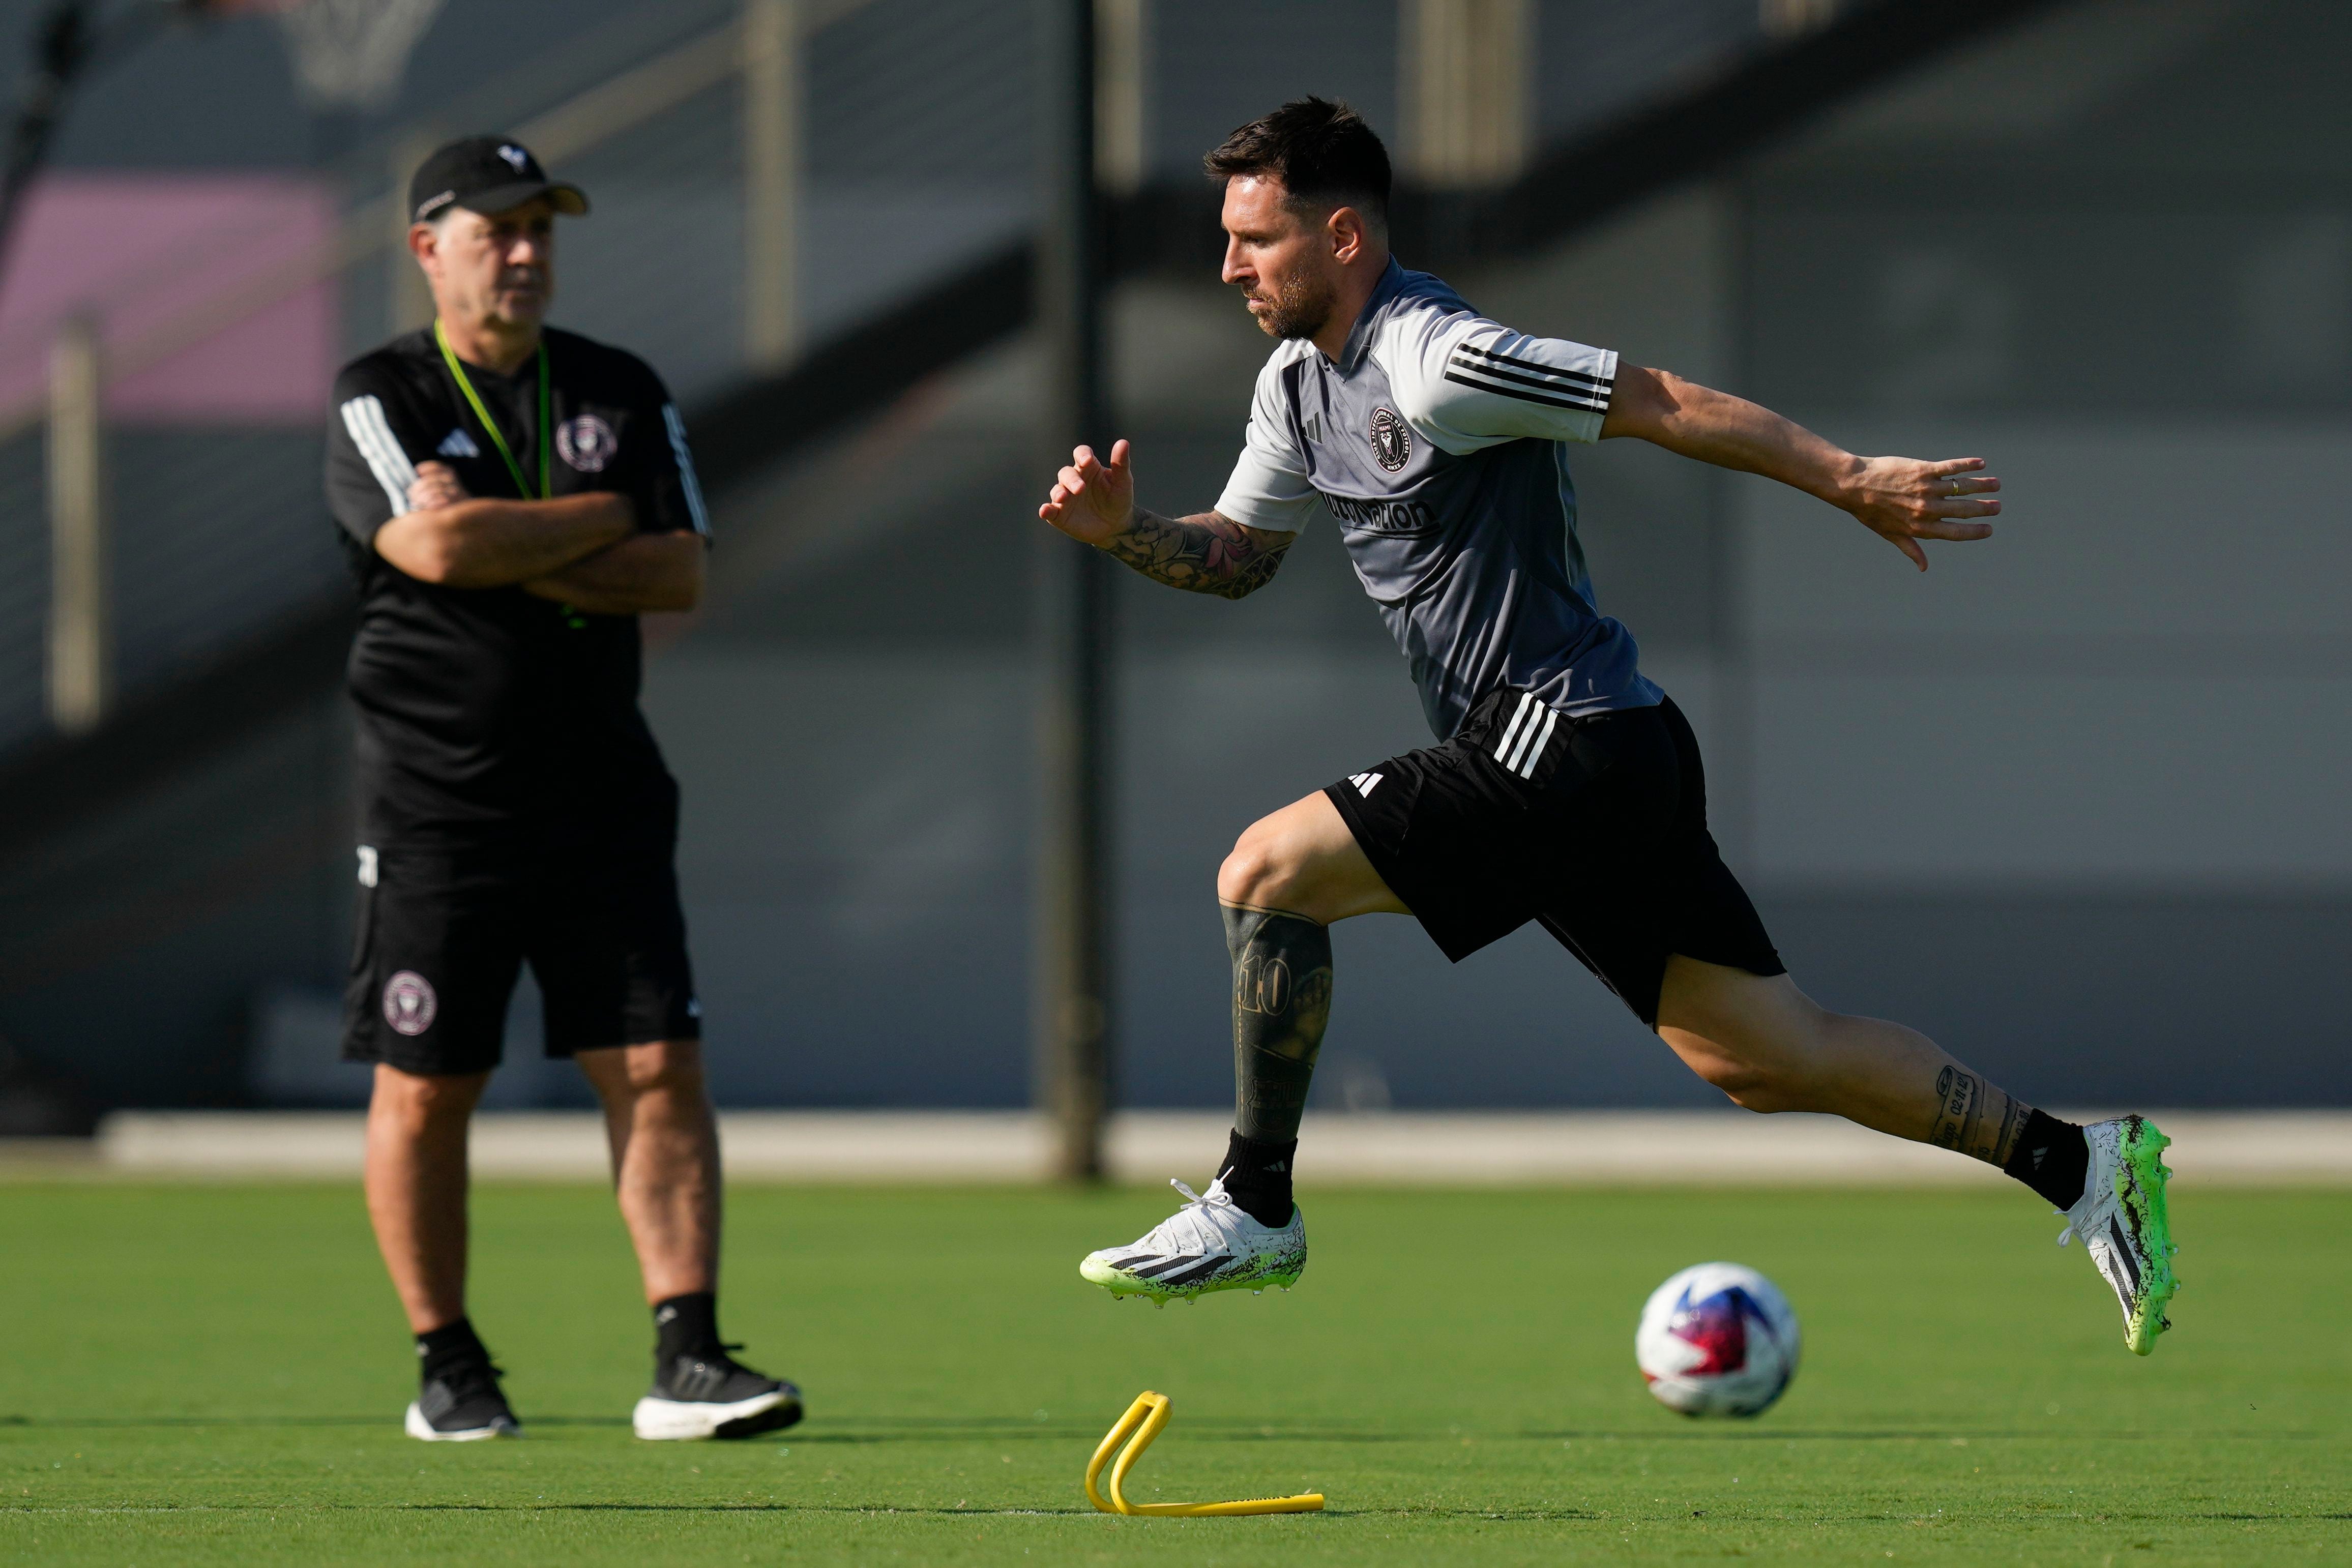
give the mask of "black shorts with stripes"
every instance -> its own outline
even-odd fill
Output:
[[[1786,971],[1751,902],[1723,861],[1706,822],[1704,776],[1695,736],[1673,702],[1538,726],[1546,713],[1527,692],[1498,689],[1481,701],[1452,740],[1387,760],[1326,790],[1376,870],[1454,962],[1535,919],[1653,1027],[1666,961],[1673,953],[1769,977]]]

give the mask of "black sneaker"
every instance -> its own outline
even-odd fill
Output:
[[[633,1424],[636,1437],[648,1440],[687,1440],[742,1438],[792,1426],[803,1417],[800,1390],[789,1382],[770,1378],[736,1362],[727,1352],[740,1346],[728,1345],[706,1355],[684,1354],[656,1364],[654,1385],[635,1407]]]
[[[405,1422],[406,1434],[420,1440],[465,1442],[520,1436],[520,1427],[497,1382],[504,1374],[486,1361],[461,1363],[426,1379],[417,1400],[407,1408]]]

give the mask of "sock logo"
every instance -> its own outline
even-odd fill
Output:
[[[2040,1145],[2031,1151],[2031,1166],[2038,1174],[2043,1164],[2048,1149],[2048,1145]]]
[[[1286,1173],[1289,1169],[1286,1160],[1276,1160],[1264,1167],[1268,1174]]]

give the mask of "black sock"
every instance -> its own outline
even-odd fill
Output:
[[[2086,1184],[2089,1155],[2084,1130],[2078,1124],[2055,1118],[2037,1109],[2032,1111],[2002,1170],[2061,1209],[2070,1208],[2082,1199]]]
[[[1231,1134],[1228,1152],[1219,1177],[1237,1206],[1263,1225],[1277,1229],[1288,1224],[1294,1210],[1293,1166],[1297,1141],[1268,1142],[1248,1138],[1236,1130]]]
[[[653,1311],[657,1334],[656,1359],[665,1364],[679,1356],[709,1356],[722,1348],[716,1325],[715,1292],[705,1291],[678,1295],[656,1303]]]
[[[447,1324],[415,1336],[415,1350],[420,1360],[422,1382],[429,1382],[445,1372],[467,1363],[487,1362],[490,1356],[467,1317],[461,1317]]]

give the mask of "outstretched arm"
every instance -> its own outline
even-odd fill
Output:
[[[1990,536],[1991,524],[1977,520],[1999,514],[2000,480],[1980,472],[1985,463],[1977,457],[1928,462],[1896,456],[1858,457],[1762,406],[1689,382],[1664,371],[1621,365],[1600,436],[1638,436],[1684,456],[1776,479],[1844,510],[1904,552],[1923,571],[1929,564],[1918,539],[1974,540]]]
[[[1245,597],[1272,579],[1296,535],[1244,526],[1213,511],[1171,519],[1135,508],[1129,442],[1118,440],[1106,465],[1087,446],[1076,447],[1038,516],[1068,536],[1100,549],[1146,576],[1175,588],[1235,599]]]

